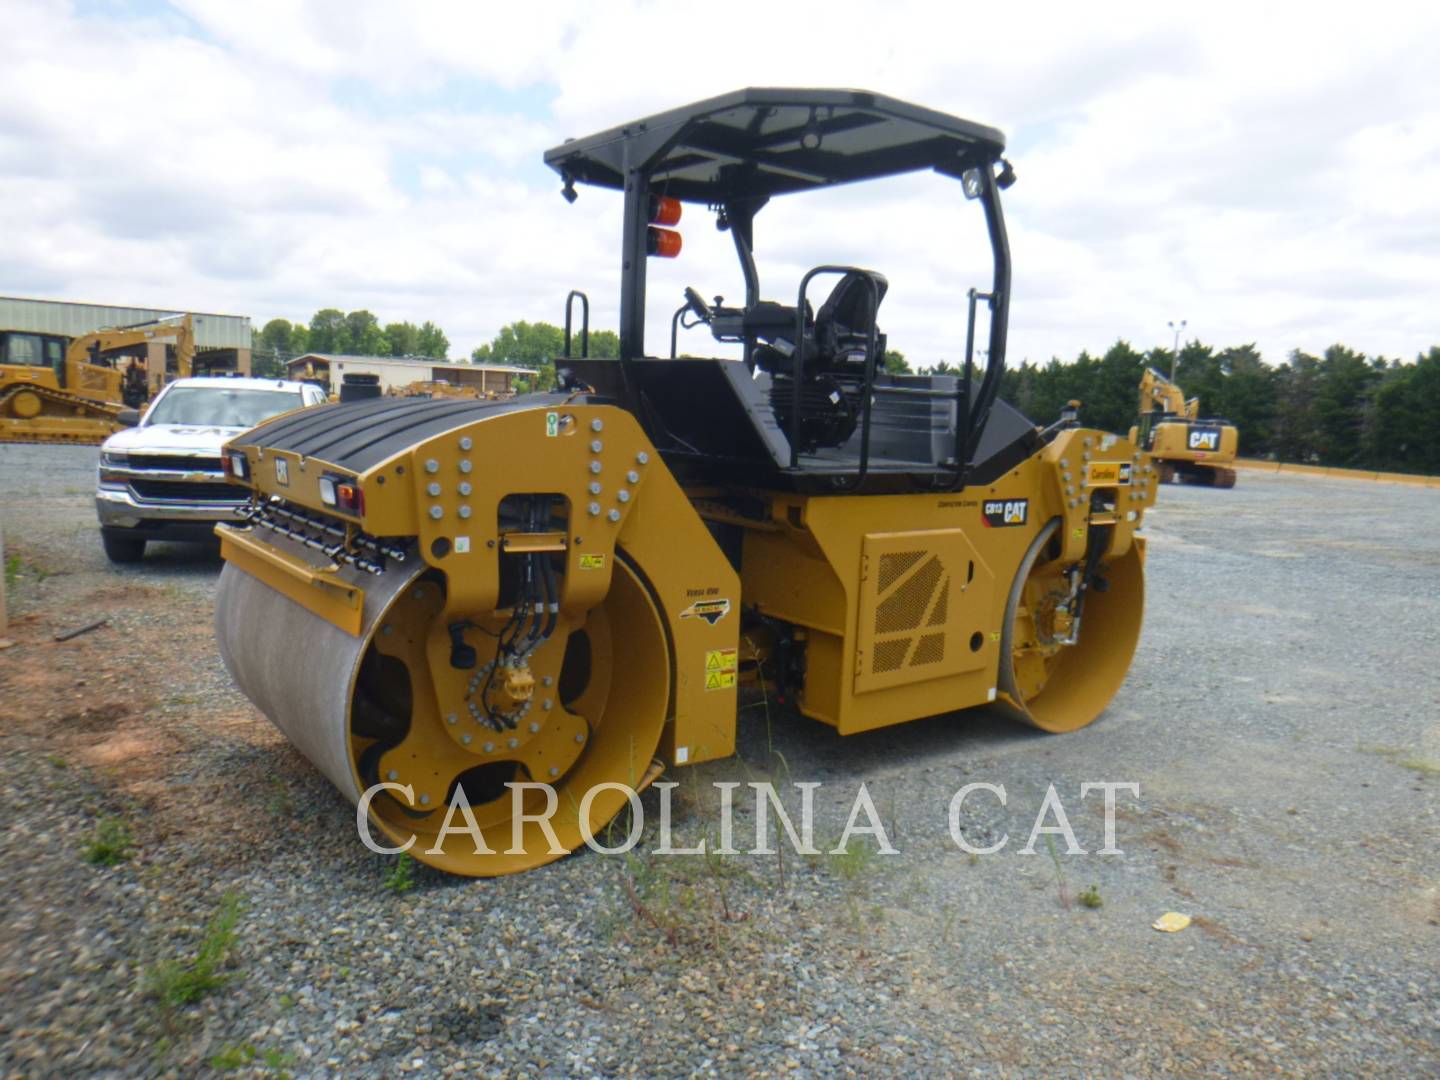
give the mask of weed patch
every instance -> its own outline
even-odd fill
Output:
[[[232,891],[223,896],[218,910],[207,925],[194,959],[160,960],[146,971],[146,990],[168,1010],[195,1003],[225,984],[231,976],[221,971],[234,946],[241,905],[239,895]]]
[[[398,895],[408,892],[415,887],[414,870],[415,860],[406,852],[402,852],[395,860],[382,882],[383,887]]]
[[[97,866],[114,866],[131,858],[134,853],[134,842],[132,833],[124,820],[116,817],[106,817],[98,822],[94,836],[85,845],[82,852],[85,861]]]
[[[280,1078],[289,1078],[286,1067],[294,1062],[292,1056],[275,1049],[260,1050],[250,1044],[228,1045],[210,1059],[210,1065],[220,1071],[239,1069],[256,1070]]]

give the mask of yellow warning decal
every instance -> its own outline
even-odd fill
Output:
[[[707,672],[717,671],[726,672],[733,672],[737,670],[737,651],[734,647],[729,649],[707,650],[705,654],[705,666]]]
[[[706,691],[732,688],[736,685],[737,657],[737,649],[707,650],[705,654],[705,687]]]
[[[606,558],[604,554],[582,554],[579,557],[579,569],[584,570],[603,570],[605,566]]]

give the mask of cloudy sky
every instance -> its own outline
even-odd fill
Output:
[[[1257,342],[1269,360],[1336,342],[1405,359],[1440,340],[1440,8],[1432,4],[1239,5],[1087,4],[723,4],[392,2],[373,0],[0,0],[0,294],[154,306],[306,320],[317,307],[370,308],[384,321],[436,319],[461,355],[515,318],[560,320],[564,292],[577,285],[591,292],[598,327],[616,325],[619,196],[594,189],[568,207],[539,155],[558,141],[744,85],[859,85],[1001,127],[1020,179],[1006,197],[1016,271],[1010,357],[1040,360],[1126,339],[1142,348],[1169,342],[1168,320],[1188,319],[1191,334],[1211,343]],[[891,278],[881,324],[913,363],[956,358],[963,340],[963,291],[987,283],[983,225],[954,183],[926,175],[771,204],[756,224],[763,292],[786,299],[808,265],[839,261],[873,266]],[[686,255],[652,274],[651,346],[659,349],[683,284],[734,297],[742,291],[729,249],[701,212],[683,221]]]

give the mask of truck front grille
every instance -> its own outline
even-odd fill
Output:
[[[223,482],[194,482],[133,478],[128,483],[136,497],[145,501],[188,503],[235,503],[245,501],[248,497],[248,490],[242,487]]]
[[[195,456],[135,453],[128,457],[129,468],[133,470],[146,470],[192,472],[208,472],[220,476],[224,474],[220,456]]]

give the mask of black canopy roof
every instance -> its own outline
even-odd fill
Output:
[[[955,177],[968,167],[995,161],[1004,149],[1004,136],[998,130],[893,98],[864,91],[835,89],[762,89],[750,87],[562,144],[545,153],[545,163],[573,181],[623,189],[626,169],[638,168],[649,174],[651,190],[693,202],[718,204],[728,200],[758,198],[931,168]]]

